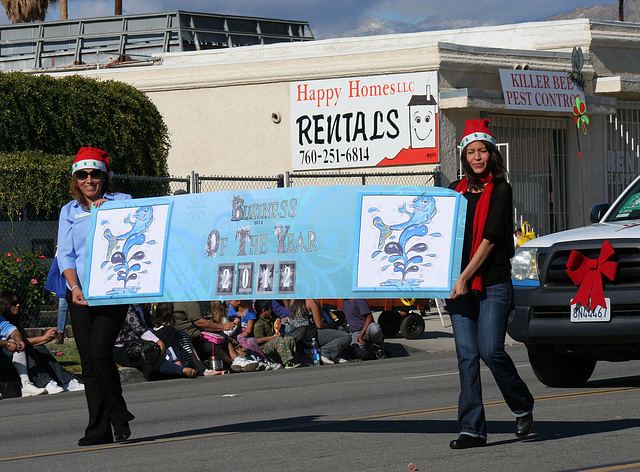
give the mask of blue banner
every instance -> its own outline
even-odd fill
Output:
[[[302,187],[206,193],[108,202],[91,212],[91,225],[87,240],[85,294],[90,304],[141,303],[171,301],[196,301],[218,299],[371,298],[446,298],[459,275],[467,200],[452,190],[434,187],[352,186],[326,187]]]

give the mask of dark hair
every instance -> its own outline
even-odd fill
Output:
[[[292,299],[289,309],[290,315],[291,318],[307,316],[311,317],[312,315],[310,311],[307,307],[307,299]]]
[[[245,308],[249,310],[253,310],[253,304],[251,300],[238,300],[240,306]]]
[[[503,159],[498,149],[490,142],[482,140],[480,141],[484,144],[489,152],[490,156],[487,165],[488,170],[493,174],[493,178],[497,181],[502,180],[506,180],[507,171],[506,170],[503,163]],[[460,156],[462,171],[473,186],[482,187],[480,180],[475,178],[476,174],[472,170],[466,158],[466,150],[470,143],[463,148]]]
[[[160,327],[166,325],[171,327],[174,323],[173,311],[174,311],[173,303],[169,302],[162,302],[156,306],[154,315],[153,320],[153,327]]]
[[[255,305],[255,309],[258,315],[259,314],[263,312],[261,311],[269,311],[272,307],[272,305],[271,300],[256,300],[254,304]]]
[[[78,182],[77,176],[77,172],[74,172],[71,184],[71,193],[73,198],[79,203],[81,207],[85,208],[86,200],[84,195],[80,189]],[[102,187],[103,195],[106,193],[114,193],[113,184],[109,173],[102,171]]]
[[[0,313],[3,317],[7,318],[7,316],[11,316],[10,309],[13,303],[14,299],[18,299],[18,296],[16,292],[7,290],[3,290],[5,291],[0,292]]]

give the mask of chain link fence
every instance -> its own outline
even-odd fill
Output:
[[[38,216],[33,210],[25,209],[12,219],[0,210],[0,290],[15,290],[22,303],[22,321],[26,327],[57,326],[57,299],[42,287],[55,253],[58,221],[57,212],[47,218]],[[156,177],[115,174],[113,178],[114,187],[119,191],[131,194],[133,198],[139,198],[172,195],[176,193],[196,193],[304,186],[373,185],[440,186],[440,174],[437,170],[429,172],[383,173],[343,173],[339,172],[289,173],[272,176],[249,177],[245,176],[201,176],[194,172],[188,177]],[[3,174],[0,168],[0,179]]]

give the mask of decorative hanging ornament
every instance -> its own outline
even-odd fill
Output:
[[[576,96],[575,103],[573,110],[574,117],[577,128],[582,128],[584,134],[587,135],[587,125],[589,125],[589,119],[586,113],[586,106],[579,96]]]

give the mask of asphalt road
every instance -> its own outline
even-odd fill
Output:
[[[87,419],[83,393],[0,400],[0,470],[5,471],[61,470],[132,471],[163,471],[183,469],[191,471],[406,471],[412,462],[420,472],[473,470],[482,471],[640,470],[640,362],[600,363],[587,386],[577,389],[549,389],[536,380],[528,364],[524,347],[517,345],[507,348],[536,399],[534,434],[522,441],[513,437],[514,421],[489,373],[483,370],[484,392],[490,439],[487,447],[460,451],[449,450],[448,443],[457,436],[456,411],[458,384],[454,352],[412,352],[410,356],[333,366],[307,367],[285,371],[244,373],[204,378],[125,385],[125,397],[136,418],[131,424],[133,435],[129,443],[84,449],[75,446]]]

